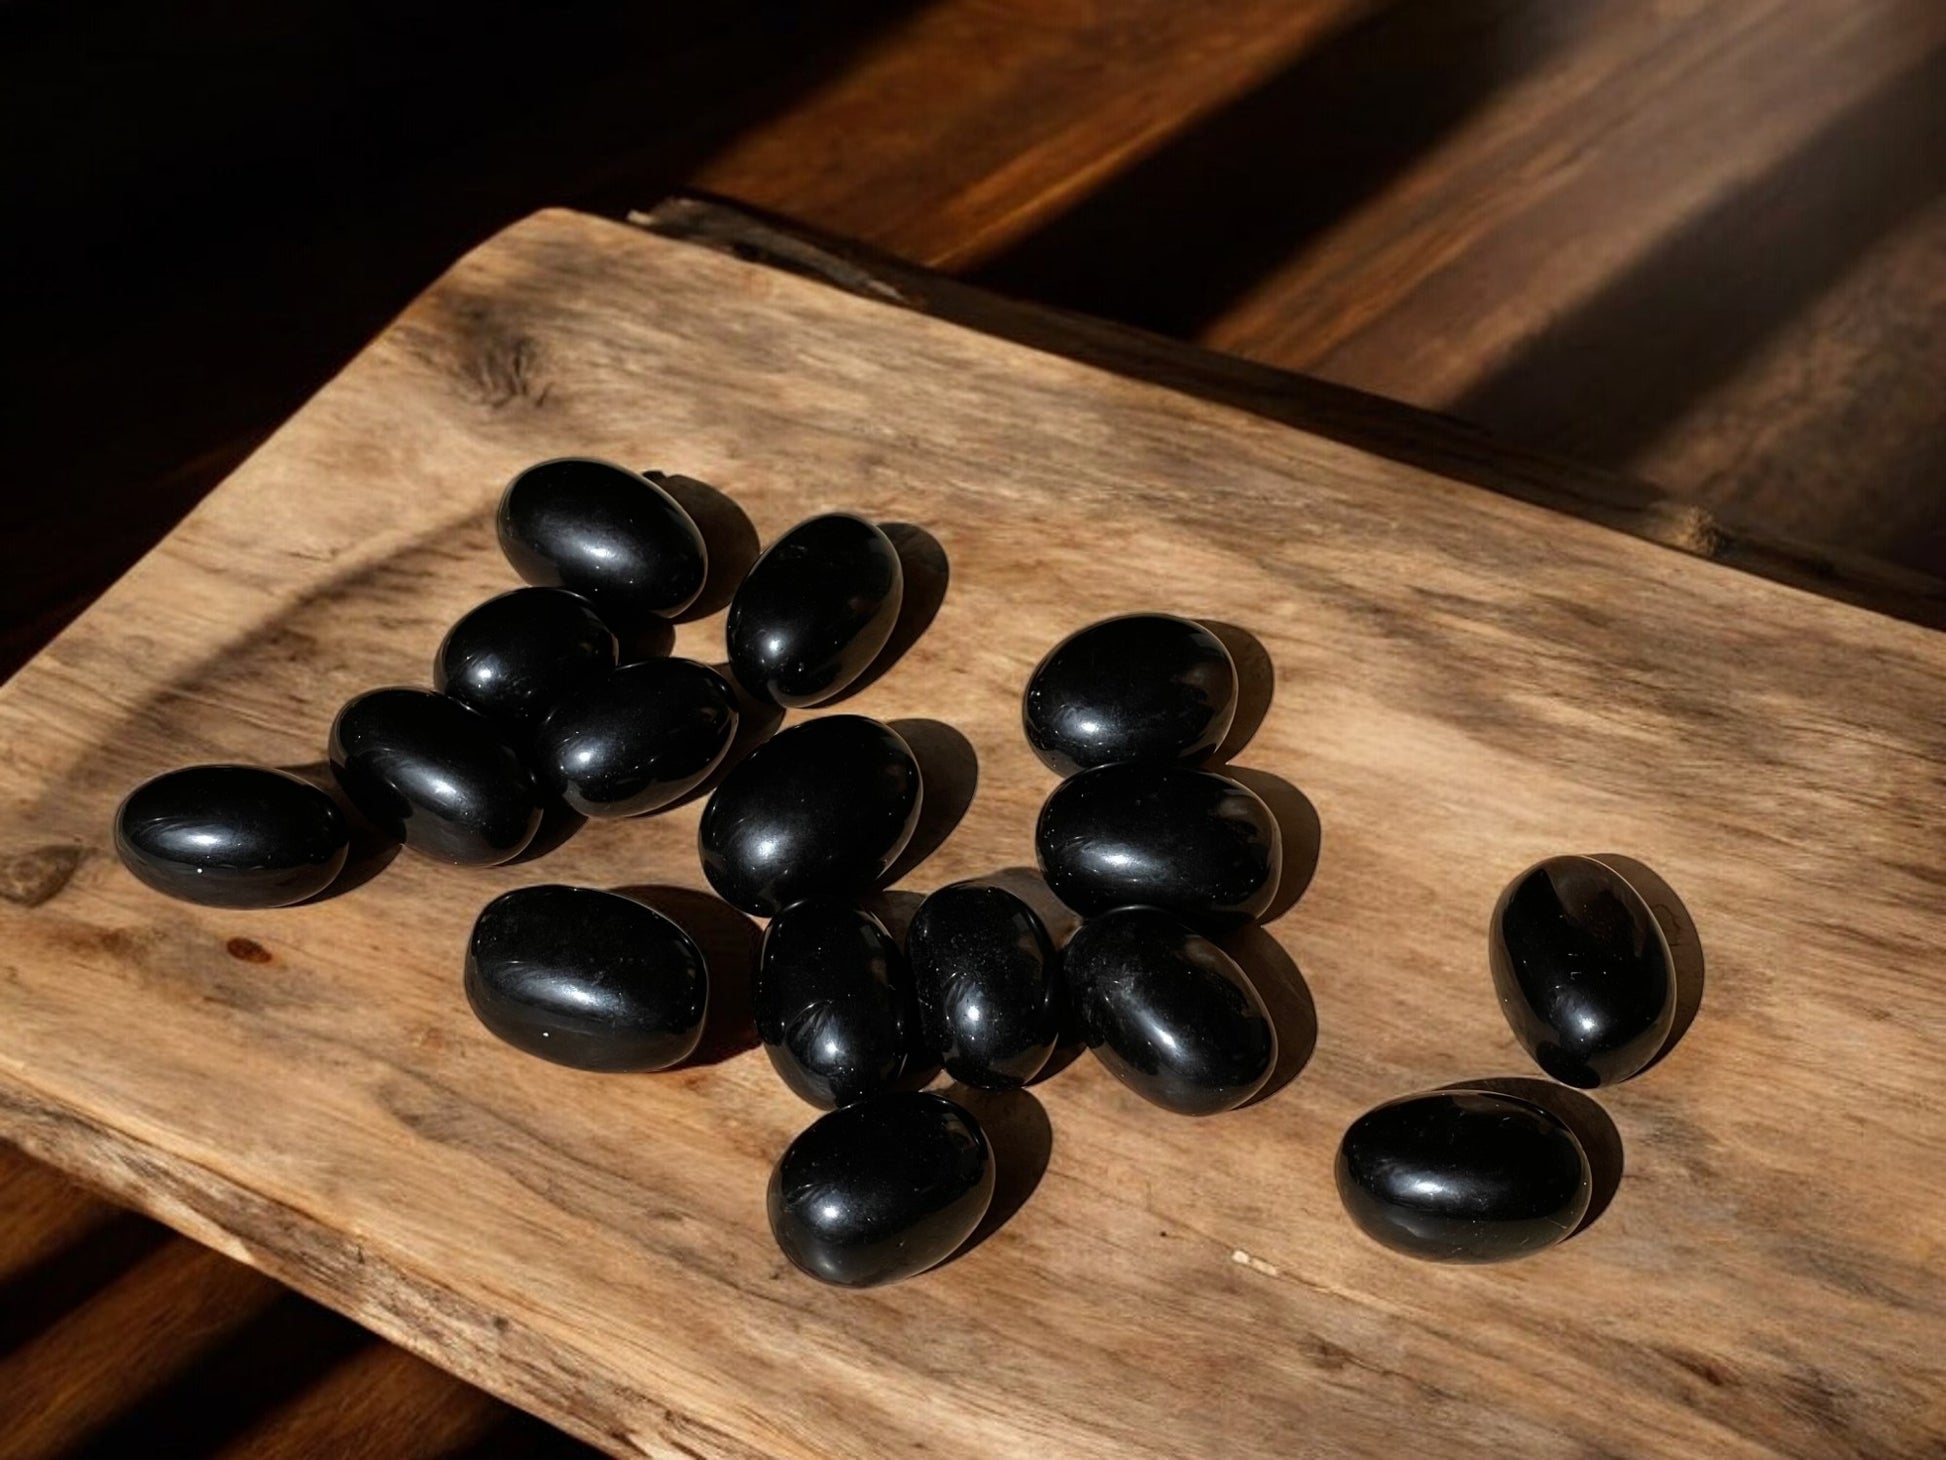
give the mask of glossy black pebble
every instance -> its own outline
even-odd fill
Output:
[[[1064,951],[1065,977],[1085,1041],[1111,1072],[1137,1093],[1172,1112],[1196,1116],[1228,1111],[1252,1097],[1269,1078],[1277,1059],[1278,1035],[1260,996],[1240,967],[1222,950],[1169,913],[1130,906],[1084,922]]]
[[[1571,1086],[1591,1088],[1628,1079],[1656,1057],[1671,1032],[1676,1003],[1673,962],[1665,936],[1643,898],[1614,869],[1586,856],[1562,856],[1545,860],[1515,878],[1499,898],[1490,924],[1490,965],[1502,1009],[1516,1035],[1546,1073]]]
[[[789,906],[769,921],[752,990],[756,1030],[777,1072],[795,1093],[823,1110],[844,1106],[891,1088],[904,1070],[914,1017],[906,960],[879,920],[841,900],[815,897]]]
[[[561,1064],[594,1071],[649,1071],[667,1068],[689,1057],[699,1042],[707,1009],[708,979],[704,954],[682,928],[655,910],[625,895],[557,884],[518,888],[489,901],[474,923],[465,961],[464,986],[468,1002],[487,1029],[516,1048]]]
[[[538,776],[572,808],[590,817],[623,817],[658,809],[682,797],[706,779],[726,756],[740,720],[735,689],[710,667],[686,659],[650,659],[615,669],[569,696],[547,717],[536,737],[532,758]]]
[[[586,599],[562,589],[530,587],[503,593],[475,607],[453,625],[436,651],[433,686],[486,716],[515,741],[524,743],[548,712],[567,694],[612,668],[617,658],[617,640]]]
[[[1230,729],[1238,702],[1238,675],[1230,653],[1214,634],[1194,621],[1166,614],[1136,614],[1107,619],[1076,632],[1049,651],[1031,675],[1022,701],[1023,728],[1030,746],[1046,766],[1062,775],[1104,764],[1129,762],[1197,764],[1209,758]]]
[[[351,803],[385,833],[433,859],[464,865],[488,865],[506,861],[525,848],[539,826],[542,811],[533,780],[525,764],[487,719],[450,697],[418,688],[387,687],[358,696],[343,706],[330,729],[329,754],[334,774]]]
[[[1035,836],[1041,872],[1058,898],[1085,917],[1132,903],[1161,908],[1195,922],[1224,925],[1261,915],[1275,895],[1282,864],[1281,832],[1266,804],[1245,786],[1219,773],[1183,767],[1130,764],[1103,766],[1079,773],[1058,785],[1043,805]]]
[[[903,571],[895,546],[877,526],[849,514],[830,514],[803,521],[782,536],[760,555],[732,600],[725,630],[729,659],[735,677],[752,696],[788,707],[810,707],[837,694],[858,677],[881,651],[896,624],[903,597]]]
[[[1571,1233],[1583,1218],[1591,1197],[1591,1172],[1582,1146],[1566,1125],[1542,1108],[1514,1097],[1476,1091],[1438,1091],[1387,1102],[1359,1117],[1343,1136],[1335,1165],[1338,1191],[1354,1223],[1377,1243],[1407,1254],[1438,1261],[1485,1263],[1519,1257],[1548,1247]]]
[[[921,1092],[891,1092],[821,1117],[793,1141],[774,1168],[766,1203],[772,1231],[784,1255],[803,1272],[828,1283],[858,1288],[910,1278],[951,1256],[975,1231],[991,1203],[995,1177],[993,1154],[973,1115],[943,1096]]]
[[[713,791],[699,826],[699,848],[705,875],[721,898],[747,913],[768,916],[803,898],[820,895],[852,897],[870,890],[883,878],[909,840],[918,818],[922,796],[921,771],[906,742],[891,728],[867,717],[840,715],[814,719],[781,732],[738,764]]]
[[[520,577],[531,584],[566,588],[586,596],[607,623],[619,633],[635,633],[648,617],[677,615],[699,595],[706,579],[708,560],[705,542],[694,521],[666,491],[640,474],[603,460],[568,457],[542,462],[518,474],[504,491],[496,516],[500,547]]]
[[[155,777],[130,792],[115,813],[115,848],[125,866],[143,883],[170,896],[210,906],[261,908],[288,905],[315,895],[331,883],[345,864],[349,837],[347,823],[330,797],[314,785],[281,771],[245,765],[204,765],[183,768]]]
[[[1005,1089],[1024,1085],[1042,1069],[1058,1041],[1065,1009],[1058,956],[1043,922],[1024,901],[1003,889],[969,882],[946,886],[929,895],[916,911],[908,929],[907,950],[924,1044],[954,1079],[976,1088]]]

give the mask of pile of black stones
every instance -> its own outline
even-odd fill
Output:
[[[430,687],[378,687],[346,702],[328,732],[333,794],[296,774],[250,765],[191,765],[143,783],[116,812],[116,847],[129,870],[156,890],[206,906],[268,908],[326,896],[345,870],[355,818],[405,848],[454,865],[500,865],[528,850],[551,807],[594,819],[649,815],[707,791],[698,837],[703,876],[724,903],[767,922],[751,990],[756,1034],[783,1083],[822,1114],[783,1151],[768,1185],[769,1223],[790,1261],[825,1282],[862,1287],[906,1278],[946,1260],[980,1228],[995,1193],[995,1151],[968,1104],[922,1088],[940,1071],[970,1091],[1018,1090],[1056,1067],[1058,1049],[1079,1040],[1130,1090],[1169,1113],[1208,1117],[1258,1098],[1279,1066],[1278,1022],[1224,940],[1271,910],[1284,874],[1284,834],[1269,804],[1239,779],[1212,768],[1238,715],[1239,669],[1223,639],[1203,623],[1165,613],[1126,614],[1084,627],[1053,647],[1027,677],[1021,719],[1031,750],[1059,780],[1041,808],[1034,841],[1044,887],[1080,923],[1061,947],[1040,912],[998,876],[943,886],[919,903],[901,942],[867,906],[911,842],[925,795],[920,759],[894,727],[856,714],[824,713],[745,745],[738,731],[838,697],[872,669],[899,625],[906,581],[899,547],[872,521],[836,512],[798,523],[755,558],[729,600],[723,667],[670,656],[668,622],[695,604],[710,573],[709,544],[664,477],[584,457],[528,467],[501,496],[498,541],[524,585],[483,602],[454,624],[434,655]],[[478,915],[464,960],[464,993],[480,1022],[510,1045],[560,1064],[596,1071],[665,1071],[695,1056],[712,1002],[709,963],[691,932],[635,896],[592,888],[535,884],[494,897]],[[1354,1120],[1340,1144],[1335,1177],[1345,1208],[1362,1231],[1395,1251],[1479,1263],[1540,1251],[1577,1229],[1597,1185],[1583,1138],[1549,1101],[1461,1085],[1389,1101]],[[1576,1088],[1616,1083],[1652,1064],[1670,1040],[1678,1002],[1671,945],[1642,892],[1608,860],[1552,857],[1514,878],[1490,918],[1489,961],[1502,1010],[1547,1075]]]

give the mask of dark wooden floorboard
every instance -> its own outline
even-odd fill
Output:
[[[1202,338],[1271,271],[1337,223],[1377,200],[1505,89],[1571,44],[1596,6],[1510,0],[1454,6],[1444,0],[1391,0],[1305,48],[1267,78],[1171,136],[1166,142],[968,273],[969,282],[1186,339]]]
[[[0,1145],[0,1457],[13,1460],[91,1460],[134,1455],[280,1460],[330,1455],[335,1460],[428,1460],[458,1454],[558,1460],[588,1455],[588,1449],[239,1264],[99,1199]]]

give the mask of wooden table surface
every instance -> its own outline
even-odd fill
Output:
[[[612,1450],[695,1455],[1018,1454],[1587,1453],[1917,1454],[1946,1443],[1941,1104],[1937,1089],[1946,644],[1935,634],[1505,500],[1273,424],[609,223],[557,212],[527,221],[462,262],[0,695],[6,901],[0,905],[0,1129],[23,1146]],[[212,912],[165,902],[128,879],[104,848],[114,800],[140,776],[195,758],[313,763],[335,705],[366,685],[421,679],[444,624],[508,580],[488,524],[498,485],[526,461],[572,450],[693,473],[729,493],[763,539],[827,506],[923,525],[949,564],[935,620],[898,663],[843,707],[911,724],[933,778],[932,850],[902,890],[1029,862],[1032,812],[1050,783],[1018,738],[1015,695],[1035,656],[1065,630],[1112,611],[1155,606],[1235,624],[1264,647],[1268,705],[1240,758],[1298,834],[1314,815],[1320,852],[1308,890],[1239,950],[1309,1058],[1269,1100],[1206,1124],[1169,1119],[1083,1060],[990,1115],[1008,1165],[1008,1219],[945,1269],[883,1292],[833,1293],[793,1274],[769,1243],[761,1203],[769,1162],[808,1117],[753,1050],[665,1077],[593,1077],[524,1059],[471,1024],[457,982],[466,927],[487,896],[531,880],[647,885],[706,939],[726,987],[745,974],[754,929],[697,896],[696,808],[584,831],[537,863],[470,874],[404,857],[343,896],[279,913]],[[1530,1074],[1493,1004],[1483,922],[1504,879],[1541,854],[1624,852],[1660,870],[1694,918],[1708,980],[1693,1027],[1658,1067],[1600,1100],[1623,1152],[1619,1189],[1585,1232],[1532,1262],[1491,1270],[1430,1269],[1372,1247],[1344,1222],[1329,1182],[1335,1136],[1368,1103],[1451,1080]],[[678,649],[712,657],[720,620],[684,625]]]

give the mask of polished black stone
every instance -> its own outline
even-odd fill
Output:
[[[561,1064],[595,1071],[650,1071],[677,1065],[696,1049],[704,1024],[709,988],[704,953],[680,926],[650,907],[620,894],[572,886],[540,885],[515,889],[488,902],[475,921],[465,961],[464,986],[468,1002],[487,1029],[517,1048]]]
[[[705,780],[726,756],[740,720],[735,689],[710,667],[685,659],[649,659],[615,669],[564,699],[543,723],[535,739],[532,757],[537,776],[575,810],[592,817],[623,817],[654,810],[679,799]]]
[[[309,898],[329,886],[345,863],[349,839],[348,826],[333,800],[316,786],[284,772],[254,766],[221,764],[186,767],[157,776],[132,790],[116,810],[113,834],[118,857],[137,878],[158,891],[188,901],[218,907],[266,908],[287,905]]]
[[[1023,699],[1023,727],[1030,746],[1045,765],[1062,775],[1100,765],[1125,762],[1197,764],[1211,756],[1232,725],[1238,701],[1238,675],[1229,651],[1213,633],[1194,621],[1166,614],[1133,614],[1105,620],[1074,633],[1050,651],[1031,674]]]
[[[1550,1112],[1519,1098],[1476,1091],[1446,1090],[1405,1097],[1379,1106],[1356,1119],[1342,1138],[1336,1164],[1337,1187],[1348,1213],[1359,1228],[1382,1245],[1410,1255],[1439,1261],[1482,1263],[1520,1257],[1556,1243],[1574,1230],[1588,1208],[1593,1183],[1587,1158],[1573,1132]]]
[[[837,715],[814,719],[783,731],[739,763],[712,793],[699,827],[699,848],[705,874],[720,897],[745,912],[768,916],[801,899],[819,895],[854,897],[879,884],[909,840],[918,819],[922,796],[921,771],[906,742],[887,725],[861,716]]]
[[[330,729],[329,756],[334,774],[351,803],[383,832],[436,860],[467,866],[502,863],[523,850],[539,826],[542,808],[530,771],[489,720],[448,696],[417,688],[387,687],[360,694],[343,706]]]
[[[1201,924],[1230,925],[1262,914],[1275,895],[1283,858],[1278,822],[1263,801],[1243,785],[1218,773],[1184,767],[1125,764],[1099,767],[1076,774],[1056,787],[1042,807],[1036,834],[1036,851],[1044,878],[1060,900],[1085,917],[1129,904],[1159,907]]]
[[[1545,860],[1517,877],[1500,896],[1490,923],[1490,965],[1502,1009],[1517,1037],[1547,1074],[1572,1086],[1591,1088],[1628,1079],[1654,1059],[1671,1033],[1676,1001],[1672,956],[1652,911],[1629,883],[1605,864],[1584,856],[1561,856]]]
[[[1173,1113],[1196,1116],[1225,1112],[1246,1101],[1264,1085],[1277,1062],[1278,1036],[1261,997],[1240,967],[1217,946],[1172,915],[1154,908],[1124,907],[1085,921],[1063,953],[1067,988],[1085,1042],[1114,1075],[1139,1094]]]
[[[562,589],[527,587],[501,594],[473,608],[450,629],[434,657],[433,686],[486,716],[515,743],[524,744],[541,721],[564,696],[613,667],[617,656],[617,640],[586,599]]]
[[[879,920],[838,898],[811,898],[791,905],[772,918],[766,930],[752,992],[756,1030],[777,1072],[796,1094],[825,1110],[847,1105],[890,1088],[904,1071],[915,1019],[907,960]]]
[[[567,588],[585,596],[617,634],[633,635],[649,617],[677,615],[700,594],[707,575],[707,549],[697,525],[667,492],[638,473],[592,458],[559,458],[526,468],[505,489],[496,515],[500,547],[521,578],[535,585]]]
[[[954,1079],[976,1088],[1003,1089],[1022,1086],[1041,1070],[1059,1039],[1065,1008],[1058,955],[1041,919],[1024,901],[1004,889],[967,882],[940,888],[925,899],[908,925],[907,948],[924,1045]]]
[[[766,1196],[771,1229],[783,1253],[797,1268],[824,1282],[858,1288],[912,1277],[951,1256],[977,1229],[992,1200],[995,1177],[993,1155],[979,1124],[969,1112],[943,1096],[922,1092],[891,1092],[823,1116],[793,1140],[774,1169]]]
[[[729,660],[735,677],[752,696],[792,708],[814,705],[840,692],[866,669],[886,643],[897,620],[903,596],[903,571],[895,546],[877,526],[848,514],[829,514],[804,521],[779,538],[758,559],[731,601],[726,630]]]

